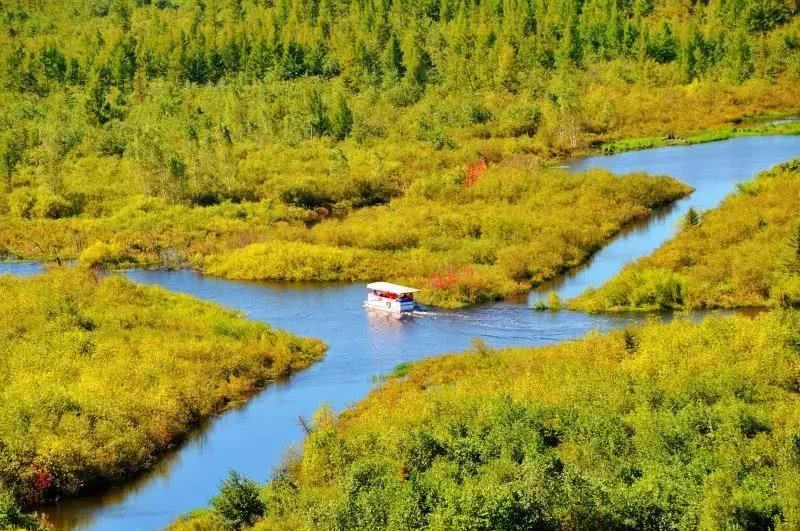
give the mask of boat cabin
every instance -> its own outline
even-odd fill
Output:
[[[376,282],[367,285],[368,293],[368,297],[364,304],[368,308],[399,314],[404,313],[411,312],[416,309],[416,304],[414,300],[414,294],[420,290],[404,286],[387,282]]]

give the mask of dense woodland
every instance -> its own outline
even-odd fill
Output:
[[[103,277],[79,268],[60,268],[30,279],[0,278],[0,438],[0,528],[13,527],[4,499],[9,495],[26,504],[50,500],[127,479],[134,473],[153,465],[158,455],[175,444],[202,421],[272,380],[308,366],[325,352],[320,341],[302,339],[244,319],[239,314],[181,295],[170,294],[163,289],[136,285],[116,275]]]
[[[726,199],[719,207],[707,212],[689,211],[677,236],[652,254],[628,266],[601,288],[589,291],[570,303],[572,308],[593,311],[724,308],[733,307],[797,307],[800,303],[800,160],[794,160],[762,173],[752,181],[741,185],[736,193]]]
[[[800,28],[797,2],[747,0],[680,3],[672,1],[365,1],[133,0],[3,1],[0,7],[0,167],[4,184],[0,193],[0,254],[11,257],[64,261],[84,254],[88,263],[189,266],[233,277],[253,277],[253,268],[221,260],[228,252],[256,244],[238,255],[252,257],[289,242],[302,263],[326,254],[379,258],[396,250],[334,233],[390,210],[408,209],[440,188],[475,183],[489,166],[491,171],[533,173],[540,162],[610,141],[638,137],[674,139],[712,128],[733,135],[748,116],[795,111],[800,105]],[[439,278],[471,275],[461,250],[474,244],[461,228],[474,222],[463,214],[466,199],[452,192],[429,216],[438,227],[434,249],[460,248],[456,261],[431,260],[438,270],[417,272],[434,301],[466,303],[510,292],[508,279],[497,279],[477,297],[435,293]],[[499,206],[481,211],[479,223],[492,226],[516,214]],[[504,246],[478,241],[486,255],[473,263],[494,267]],[[263,273],[274,278],[308,277],[286,263]],[[535,263],[527,275],[510,281],[530,286],[541,274]],[[553,173],[544,187],[557,190],[562,177]],[[352,270],[345,267],[326,276],[350,279]],[[574,264],[574,256],[564,256],[558,267]],[[332,250],[307,245],[334,241]],[[418,246],[400,241],[400,252]]]
[[[478,341],[471,352],[431,359],[401,369],[357,405],[338,417],[321,410],[300,455],[291,456],[263,489],[234,476],[225,483],[210,510],[199,512],[173,525],[174,530],[253,526],[257,529],[632,529],[798,529],[800,525],[800,369],[798,362],[800,313],[778,311],[756,317],[711,317],[698,324],[681,318],[669,324],[652,323],[548,347],[493,351]]]

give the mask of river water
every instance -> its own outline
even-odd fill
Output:
[[[593,330],[606,330],[624,326],[640,318],[635,315],[591,315],[567,311],[555,313],[531,311],[530,305],[542,292],[534,292],[527,298],[456,311],[429,310],[410,320],[399,321],[365,311],[361,306],[365,293],[362,285],[278,284],[231,281],[207,277],[188,271],[131,271],[125,274],[138,283],[158,285],[245,312],[250,317],[297,334],[321,338],[331,346],[324,360],[286,380],[271,385],[245,404],[205,423],[179,448],[165,457],[156,468],[127,484],[93,495],[62,502],[43,509],[58,528],[108,529],[160,529],[182,513],[206,505],[229,470],[237,470],[257,480],[266,480],[288,450],[302,441],[303,434],[298,417],[310,418],[324,403],[339,411],[364,397],[374,385],[375,377],[389,372],[400,363],[468,348],[472,338],[480,337],[493,347],[547,344],[579,337]],[[575,296],[591,285],[599,285],[632,260],[652,252],[674,233],[676,226],[690,206],[701,210],[714,207],[741,182],[780,162],[800,156],[800,137],[777,136],[740,138],[700,145],[660,148],[570,161],[569,167],[576,170],[599,166],[618,173],[637,171],[671,175],[695,187],[693,195],[663,209],[646,221],[624,231],[586,265],[543,288],[556,290],[563,299]],[[0,273],[33,274],[41,269],[37,264],[0,263]]]

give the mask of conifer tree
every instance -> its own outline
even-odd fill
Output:
[[[333,137],[337,140],[343,140],[350,134],[353,124],[353,114],[345,99],[344,94],[340,93],[337,98],[336,107],[335,107],[331,122],[331,132]]]
[[[387,43],[383,56],[383,66],[386,79],[393,81],[399,81],[405,75],[405,68],[403,60],[403,52],[396,34],[392,33]]]
[[[311,93],[309,106],[310,110],[310,119],[311,137],[320,137],[330,133],[330,121],[328,117],[328,112],[325,104],[319,91],[315,90]]]
[[[112,119],[112,108],[108,99],[108,95],[112,80],[111,71],[107,66],[101,66],[95,73],[89,85],[86,103],[86,109],[90,119],[96,124],[103,125]]]

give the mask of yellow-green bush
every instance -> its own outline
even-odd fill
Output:
[[[728,198],[717,208],[702,214],[692,223],[685,223],[677,235],[648,257],[643,258],[627,267],[601,288],[589,291],[570,303],[571,308],[593,311],[642,310],[673,308],[707,308],[755,306],[797,306],[800,302],[800,169],[800,161],[795,160],[778,166],[757,176],[754,180],[739,187],[739,191]]]
[[[138,286],[116,275],[97,277],[83,269],[57,269],[29,279],[0,278],[0,413],[0,483],[14,489],[18,497],[27,503],[48,500],[127,479],[133,474],[154,464],[160,452],[175,444],[203,419],[224,409],[229,402],[244,398],[271,380],[308,366],[322,356],[325,347],[320,341],[303,339],[242,318],[240,314],[181,295],[172,295],[159,288]]]
[[[710,317],[698,323],[682,318],[667,324],[653,323],[542,348],[489,349],[477,343],[473,351],[418,362],[387,379],[365,399],[336,418],[322,410],[300,455],[288,460],[262,492],[266,514],[254,529],[386,529],[409,528],[448,529],[629,529],[768,528],[788,530],[800,527],[800,367],[797,362],[800,312],[775,312],[756,317]],[[193,529],[191,517],[176,525],[174,529]]]

